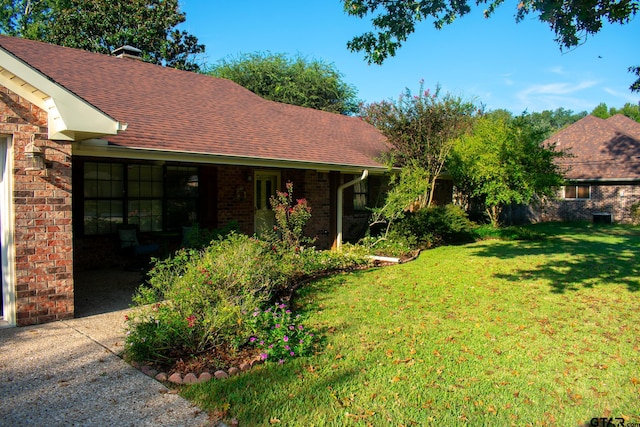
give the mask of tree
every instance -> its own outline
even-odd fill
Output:
[[[260,96],[269,100],[347,115],[357,113],[359,106],[356,89],[342,80],[343,76],[333,65],[316,59],[309,60],[301,56],[290,58],[284,54],[258,53],[242,54],[235,58],[223,59],[207,71],[208,74],[218,77],[230,79]]]
[[[514,118],[501,114],[489,113],[477,119],[471,133],[463,136],[456,141],[448,167],[458,190],[468,197],[476,199],[483,205],[492,224],[497,227],[503,207],[512,204],[531,204],[535,197],[550,196],[554,195],[555,189],[563,184],[564,180],[560,169],[555,160],[564,155],[552,146],[543,145],[544,140],[551,134],[550,126],[542,126],[526,114]]]
[[[144,61],[186,70],[197,71],[200,66],[194,61],[197,55],[204,52],[204,45],[199,44],[196,37],[178,29],[175,27],[186,20],[185,14],[179,10],[178,0],[16,0],[1,0],[3,9],[0,13],[0,32],[7,34],[100,53],[108,54],[118,47],[130,45],[142,50]]]
[[[633,67],[629,67],[628,71],[634,74],[638,77],[637,78],[635,82],[631,84],[630,89],[633,92],[640,92],[640,66],[631,66]]]
[[[573,111],[562,108],[559,108],[555,110],[545,110],[541,112],[536,112],[530,113],[530,119],[535,122],[539,122],[539,126],[548,126],[555,131],[563,128],[578,121],[587,115],[586,111],[575,113]]]
[[[459,137],[471,129],[472,120],[477,108],[473,103],[464,101],[460,98],[447,94],[441,97],[439,85],[433,93],[425,89],[421,82],[418,95],[414,95],[407,89],[395,103],[384,101],[363,106],[361,113],[362,118],[377,127],[388,139],[393,148],[391,152],[389,162],[399,167],[419,167],[426,171],[429,184],[419,207],[429,206],[432,201],[436,180],[442,171],[455,139]]]
[[[343,0],[345,10],[348,14],[362,18],[370,14],[375,16],[371,20],[378,33],[368,32],[354,38],[347,44],[352,51],[365,51],[368,62],[380,64],[389,56],[394,56],[396,51],[414,30],[417,23],[430,17],[434,19],[434,26],[439,29],[472,11],[468,0],[445,0],[441,1],[427,0]],[[579,45],[587,36],[597,33],[602,27],[604,21],[621,24],[628,23],[638,11],[640,6],[637,0],[596,0],[588,2],[561,2],[553,0],[536,1],[527,0],[518,2],[515,21],[520,22],[529,14],[537,14],[540,21],[547,23],[556,35],[555,41],[563,48],[569,48]],[[488,4],[483,13],[487,19],[504,0],[477,0],[475,4]]]
[[[439,29],[470,12],[472,4],[487,4],[483,14],[488,19],[504,0],[477,0],[472,3],[467,0],[343,0],[345,13],[362,18],[372,14],[372,23],[377,32],[367,32],[352,39],[347,45],[351,51],[364,51],[366,60],[370,63],[382,64],[387,57],[395,55],[396,51],[415,29],[416,24],[431,17],[434,21],[435,28]],[[604,22],[627,24],[638,11],[640,7],[639,0],[594,0],[590,1],[520,0],[517,5],[516,22],[520,22],[530,14],[537,15],[539,20],[549,25],[555,36],[555,41],[564,49],[575,47],[588,37],[600,31]],[[633,67],[629,70],[639,76],[638,80],[631,86],[631,90],[640,90],[640,68]]]
[[[617,114],[622,114],[635,121],[640,123],[640,106],[629,103],[624,104],[624,106],[618,109],[614,107],[609,108],[606,103],[600,103],[591,113],[593,116],[605,119]]]

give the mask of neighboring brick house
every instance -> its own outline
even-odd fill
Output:
[[[74,317],[74,270],[100,265],[109,266],[120,252],[117,229],[126,223],[138,226],[141,236],[175,244],[184,227],[198,223],[201,227],[218,228],[235,219],[243,232],[252,233],[273,221],[268,209],[268,197],[290,180],[294,183],[294,196],[307,198],[313,213],[307,231],[317,237],[316,245],[327,249],[336,242],[340,220],[344,219],[344,239],[366,227],[365,208],[375,201],[384,184],[387,168],[376,159],[387,149],[386,140],[376,129],[359,119],[265,100],[229,80],[152,65],[126,56],[115,57],[0,35],[0,220],[2,243],[2,323],[12,325],[26,325]],[[344,212],[337,212],[338,187],[361,176],[366,169],[370,177],[344,189]]]
[[[538,216],[544,221],[558,220],[563,221],[580,220],[627,223],[631,222],[631,206],[640,202],[640,124],[625,116],[619,114],[605,120],[589,115],[553,135],[547,142],[556,144],[557,148],[571,155],[560,160],[567,179],[567,185],[560,189],[557,200],[546,200]]]

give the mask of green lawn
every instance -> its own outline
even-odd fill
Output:
[[[548,425],[569,426],[588,425],[593,417],[623,417],[627,424],[640,422],[640,227],[631,227],[550,224],[533,226],[548,236],[540,241],[486,241],[463,246],[442,247],[423,252],[417,260],[407,264],[331,277],[308,285],[299,293],[295,307],[324,338],[315,356],[291,360],[283,365],[268,363],[240,376],[184,388],[182,394],[202,407],[228,419],[237,418],[240,426],[273,424],[285,426],[399,425]]]

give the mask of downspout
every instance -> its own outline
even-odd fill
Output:
[[[336,222],[337,226],[336,249],[340,251],[342,243],[343,225],[343,192],[345,188],[352,186],[359,182],[364,181],[368,176],[368,170],[364,168],[362,175],[358,178],[352,180],[339,186],[337,190],[337,220]]]

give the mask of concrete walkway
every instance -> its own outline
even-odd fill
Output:
[[[207,426],[213,425],[208,415],[159,383],[128,364],[116,355],[122,350],[124,333],[123,329],[125,309],[124,310],[31,327],[0,329],[0,424],[10,426]]]

